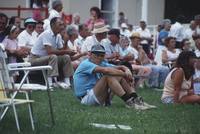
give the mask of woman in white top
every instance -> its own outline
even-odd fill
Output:
[[[72,63],[75,70],[77,68],[81,61],[81,60],[80,58],[87,55],[87,52],[81,53],[78,48],[78,46],[76,46],[74,42],[75,40],[78,36],[78,31],[74,26],[70,25],[68,26],[67,27],[66,32],[67,32],[66,34],[68,35],[69,39],[67,42],[67,45],[68,49],[75,51],[76,53],[75,55],[71,56]]]
[[[173,65],[174,65],[175,62],[179,55],[181,51],[180,49],[176,49],[175,46],[176,42],[174,37],[167,37],[165,40],[165,44],[167,49],[163,50],[162,53],[162,63],[165,65],[170,65],[168,64]]]
[[[167,104],[170,103],[200,103],[200,96],[194,94],[192,87],[192,76],[194,73],[194,64],[196,60],[196,56],[193,52],[189,51],[183,51],[179,56],[176,62],[175,68],[171,70],[171,71],[168,75],[165,81],[162,97],[161,98],[162,102]]]

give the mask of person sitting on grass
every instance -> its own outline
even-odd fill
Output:
[[[196,60],[196,55],[191,51],[183,51],[179,56],[176,62],[176,64],[175,66],[168,75],[165,81],[163,92],[161,99],[163,103],[167,104],[172,103],[200,103],[200,96],[196,95],[193,93],[192,84],[192,77],[195,71],[194,66],[194,64]]]
[[[106,105],[106,101],[107,102],[111,101],[107,99],[110,98],[110,91],[121,98],[125,103],[128,108],[134,108],[140,110],[144,110],[156,107],[143,102],[142,98],[137,95],[134,88],[130,86],[130,82],[134,81],[133,80],[133,77],[131,73],[127,67],[123,66],[115,66],[106,62],[104,59],[105,57],[105,49],[102,45],[98,44],[96,44],[92,46],[90,55],[89,59],[84,59],[78,67],[73,77],[74,79],[74,88],[76,97],[80,100],[81,104],[90,105]]]

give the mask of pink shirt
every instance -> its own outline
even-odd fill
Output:
[[[3,40],[2,44],[3,42],[4,45],[6,50],[17,50],[19,48],[18,45],[17,40],[15,39],[12,40],[7,37]],[[14,56],[9,56],[8,58],[8,62],[11,63],[16,63],[17,62],[16,59],[18,59]]]

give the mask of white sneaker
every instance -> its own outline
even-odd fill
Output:
[[[150,108],[144,105],[142,104],[144,103],[137,103],[139,102],[134,100],[136,99],[131,98],[130,99],[126,101],[126,107],[129,108],[133,108],[137,110],[146,110]]]
[[[65,89],[69,89],[71,85],[69,84],[67,84],[63,82],[57,82],[58,86],[61,88]]]
[[[156,108],[156,106],[151,105],[143,101],[142,97],[138,96],[140,97],[135,98],[134,101],[134,102],[136,106],[135,107],[139,109],[137,110],[145,110],[149,109]]]

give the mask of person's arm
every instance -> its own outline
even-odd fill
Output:
[[[118,76],[127,77],[128,74],[119,69],[111,67],[104,67],[99,66],[95,67],[95,69],[93,71],[93,73],[102,73],[108,75],[114,76]]]
[[[179,99],[181,88],[182,83],[184,78],[184,73],[182,69],[179,69],[175,70],[172,74],[172,79],[174,83],[174,103],[180,103]]]
[[[73,56],[71,56],[71,60],[73,61],[78,59],[84,56],[88,55],[88,53],[86,52],[82,53],[80,53]]]
[[[59,49],[61,50],[55,49],[54,49],[49,45],[45,45],[45,49],[47,50],[47,54],[49,55],[53,54],[58,55],[62,55],[67,54],[71,56],[75,55],[77,53],[75,51],[67,49],[68,50]]]
[[[127,61],[133,61],[134,59],[134,55],[130,53],[127,54],[127,55],[119,57],[120,60]]]
[[[168,51],[164,50],[162,52],[162,62],[163,64],[167,64],[168,60],[167,52]]]

